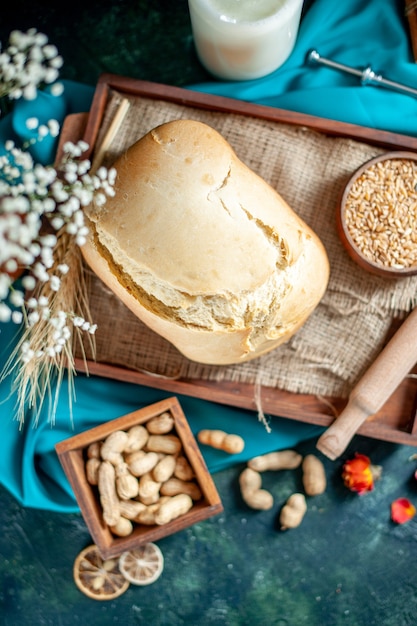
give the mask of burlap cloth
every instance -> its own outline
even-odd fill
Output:
[[[109,166],[121,152],[155,126],[174,119],[191,118],[207,123],[219,131],[232,145],[240,159],[272,185],[288,203],[311,227],[323,241],[330,261],[331,273],[327,291],[318,307],[303,327],[288,343],[253,361],[235,366],[208,366],[188,361],[169,343],[145,327],[97,278],[93,277],[90,288],[90,304],[93,317],[98,324],[96,360],[164,377],[247,382],[302,393],[346,397],[355,383],[380,351],[394,318],[403,316],[414,307],[417,297],[417,278],[407,278],[395,281],[371,276],[352,262],[340,243],[335,226],[335,214],[338,198],[347,179],[356,168],[384,150],[358,141],[330,136],[302,127],[288,125],[240,115],[213,112],[176,104],[129,96],[131,105],[123,124],[106,155],[104,163]],[[111,93],[96,146],[100,143],[114,115],[121,98],[119,93]]]

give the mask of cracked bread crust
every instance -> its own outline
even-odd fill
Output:
[[[326,253],[318,238],[273,189],[239,160],[226,140],[209,126],[192,120],[177,120],[156,128],[129,149],[114,163],[117,171],[116,194],[103,208],[90,207],[89,213],[94,237],[87,245],[86,257],[100,278],[100,266],[106,265],[105,274],[110,272],[120,287],[119,297],[129,293],[126,303],[140,319],[173,343],[185,356],[201,362],[217,364],[240,362],[259,355],[287,340],[304,322],[318,303],[326,288],[329,270]],[[219,353],[211,353],[208,337],[214,334],[233,344],[233,351],[223,346]],[[219,351],[217,338],[214,349]]]

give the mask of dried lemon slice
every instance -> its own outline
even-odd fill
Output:
[[[129,582],[136,585],[147,585],[156,581],[162,573],[164,566],[164,560],[162,552],[156,544],[151,543],[147,543],[133,550],[122,553],[119,559],[119,568],[122,573]]]
[[[124,593],[129,588],[129,582],[120,571],[117,558],[103,560],[99,553],[97,546],[93,544],[82,550],[76,558],[74,563],[73,570],[74,579],[77,586],[84,594],[93,599],[98,600],[108,600],[116,598]]]

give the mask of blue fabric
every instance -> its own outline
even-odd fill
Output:
[[[56,422],[53,428],[47,423],[46,409],[42,414],[38,426],[34,429],[29,410],[25,423],[20,431],[14,417],[15,398],[10,392],[10,380],[3,383],[0,387],[1,416],[0,425],[0,437],[3,449],[0,458],[0,481],[24,506],[69,512],[79,511],[72,491],[54,450],[55,443],[109,420],[116,418],[168,397],[171,393],[132,384],[81,375],[76,381],[76,401],[73,413],[73,428],[70,419],[68,406],[68,391],[65,381],[61,390]],[[270,421],[271,433],[267,432],[254,413],[184,396],[177,396],[192,430],[195,434],[202,428],[219,428],[242,435],[247,443],[241,454],[231,456],[224,452],[202,445],[203,456],[210,471],[215,473],[233,463],[242,462],[262,452],[294,446],[301,441],[318,435],[323,430],[313,425],[299,423],[282,418],[272,417]],[[11,324],[1,324],[0,329],[1,334],[0,369],[1,369],[17,336],[17,328]]]
[[[211,81],[189,87],[196,90],[390,131],[417,136],[417,100],[413,97],[386,90],[380,87],[361,86],[357,78],[320,67],[307,67],[305,63],[307,52],[315,47],[321,54],[345,64],[361,68],[369,65],[387,78],[417,87],[417,66],[413,60],[402,0],[352,0],[341,2],[330,0],[315,0],[304,15],[294,51],[286,63],[274,73],[262,79],[242,82]],[[69,418],[67,390],[64,383],[59,404],[56,426],[50,427],[44,414],[37,428],[33,428],[30,411],[21,432],[14,420],[14,397],[10,390],[10,379],[0,385],[0,438],[2,442],[2,453],[0,457],[0,482],[25,506],[61,511],[78,511],[78,506],[54,450],[55,443],[107,420],[115,418],[170,395],[164,392],[131,384],[92,377],[79,376],[76,380],[76,398],[73,426]],[[194,433],[203,427],[224,429],[242,434],[247,443],[243,454],[231,457],[222,452],[203,447],[203,454],[210,470],[214,472],[260,453],[296,445],[300,441],[320,435],[321,428],[280,418],[271,418],[272,431],[269,435],[253,413],[187,397],[178,397]],[[95,87],[66,82],[64,95],[58,98],[46,95],[28,107],[19,100],[12,115],[0,121],[0,145],[8,138],[30,138],[23,121],[28,116],[38,116],[45,123],[51,116],[61,122],[68,113],[89,110]],[[0,327],[0,369],[4,363],[15,341],[16,327],[3,323]],[[44,163],[52,162],[56,143],[50,140],[36,147],[35,157]]]

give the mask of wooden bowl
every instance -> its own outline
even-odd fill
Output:
[[[154,541],[172,534],[221,512],[223,507],[216,488],[183,412],[176,397],[172,397],[106,423],[56,444],[56,450],[64,470],[72,487],[85,522],[96,545],[103,559],[119,556],[122,552],[131,550],[142,544]],[[115,536],[103,519],[103,513],[97,487],[88,482],[86,472],[87,449],[93,442],[102,442],[114,431],[126,431],[136,425],[144,425],[152,418],[165,412],[169,412],[174,419],[174,426],[171,433],[181,439],[182,447],[181,453],[186,457],[194,472],[194,481],[199,487],[202,494],[201,499],[195,501],[191,509],[179,517],[162,525],[147,525],[133,522],[133,532],[125,537]]]
[[[349,180],[343,192],[337,211],[337,227],[340,238],[349,255],[359,266],[375,275],[391,278],[399,278],[417,274],[417,154],[412,152],[397,151],[386,153],[370,160],[360,167]]]

